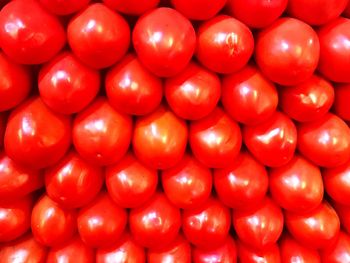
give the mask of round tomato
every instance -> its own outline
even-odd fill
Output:
[[[333,107],[336,114],[338,116],[344,120],[349,121],[350,121],[350,108],[348,104],[350,100],[350,84],[344,84],[340,85],[337,85],[335,89],[335,99]]]
[[[339,236],[337,240],[334,244],[330,244],[328,247],[321,251],[321,254],[322,262],[340,263],[344,263],[350,259],[350,236],[344,232],[340,232]]]
[[[131,15],[140,15],[154,8],[159,4],[160,0],[126,0],[128,1],[122,0],[103,0],[103,3],[110,8],[123,13]]]
[[[51,12],[58,15],[68,15],[76,12],[82,9],[87,6],[90,1],[91,0],[63,0],[65,1],[59,0],[40,0],[40,3],[47,9]]]
[[[228,0],[214,0],[216,1],[208,0],[171,0],[171,4],[173,5],[175,9],[182,13],[183,15],[192,20],[207,20],[211,18],[217,14],[225,5],[227,1]]]
[[[251,247],[247,246],[243,243],[242,242],[238,242],[237,246],[238,256],[239,262],[250,263],[282,263],[280,253],[278,245],[276,244],[266,247],[260,250],[255,249]]]

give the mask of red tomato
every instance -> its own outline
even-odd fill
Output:
[[[103,0],[103,3],[110,8],[123,13],[131,15],[140,15],[154,8],[159,4],[160,0],[126,0],[128,1],[122,0]]]
[[[158,182],[158,175],[157,170],[147,167],[136,159],[132,153],[128,153],[118,162],[106,168],[105,177],[107,188],[110,196],[117,205],[126,208],[130,208],[137,207],[149,200],[156,190]]]
[[[134,28],[132,39],[135,50],[140,60],[150,71],[159,76],[164,77],[168,77],[173,76],[181,72],[187,65],[191,59],[195,50],[196,40],[196,35],[192,25],[188,19],[174,9],[162,7],[149,12],[139,18]]]
[[[252,55],[254,48],[254,39],[252,33],[248,27],[238,20],[226,15],[219,15],[202,23],[198,29],[197,34],[197,47],[196,54],[197,58],[204,66],[213,71],[219,73],[227,74],[235,72],[243,68],[247,63]]]
[[[163,92],[161,79],[155,76],[151,73],[142,65],[137,57],[133,54],[128,54],[118,63],[110,69],[107,73],[105,81],[105,86],[108,99],[110,103],[116,110],[124,112],[128,114],[137,115],[143,115],[148,114],[155,110],[159,105],[162,99]]]
[[[230,162],[228,167],[221,169],[214,169],[214,184],[216,192],[221,202],[232,208],[244,209],[257,204],[264,198],[268,189],[268,175],[264,166],[258,162],[247,152],[242,152],[234,161]]]
[[[186,147],[188,135],[187,125],[186,125],[185,121],[177,117],[174,113],[164,106],[160,106],[156,111],[146,116],[136,119],[132,142],[134,151],[137,158],[152,168],[157,169],[166,169],[178,163],[183,157]]]
[[[42,99],[50,108],[56,112],[64,114],[70,114],[78,112],[84,108],[94,99],[98,92],[100,87],[100,74],[95,70],[91,69],[74,57],[73,53],[63,52],[42,67],[39,73],[38,88]]]
[[[339,217],[341,224],[341,225],[345,231],[349,234],[350,234],[350,206],[346,206],[338,203],[334,203],[333,206],[335,209]]]
[[[302,212],[309,211],[319,206],[322,202],[324,190],[322,176],[319,168],[312,163],[300,156],[295,155],[291,161],[285,165],[280,167],[271,169],[269,175],[269,189],[273,199],[277,202],[278,205],[287,210],[298,212]]]
[[[211,197],[203,204],[191,209],[187,209],[183,211],[182,218],[182,228],[186,238],[190,242],[194,245],[200,248],[207,249],[212,249],[217,248],[225,243],[229,233],[231,217],[230,216],[230,210],[225,206],[218,200]]]
[[[218,0],[214,1],[210,0],[171,0],[171,4],[173,5],[175,9],[182,13],[183,15],[192,20],[207,20],[211,18],[217,14],[225,5],[227,1],[228,0]]]
[[[46,195],[43,195],[37,202],[34,207],[32,211],[31,222],[31,226],[32,232],[36,240],[42,244],[48,246],[55,246],[60,245],[66,242],[71,239],[74,235],[76,231],[76,210],[68,210],[61,207]]]
[[[345,232],[340,232],[339,236],[336,242],[335,243],[330,245],[321,252],[322,262],[333,263],[341,263],[348,262],[350,258],[350,237],[349,235],[344,233]]]
[[[34,97],[25,102],[15,109],[11,114],[8,121],[5,133],[4,144],[7,155],[16,162],[36,168],[41,168],[46,167],[55,163],[64,156],[70,145],[71,141],[71,129],[70,118],[53,112],[44,104],[40,98]]]
[[[57,15],[66,15],[74,13],[86,7],[90,1],[91,0],[44,0],[40,0],[40,3],[47,9],[51,12]]]
[[[270,118],[262,123],[255,126],[245,126],[243,129],[243,139],[246,146],[255,158],[264,165],[272,167],[276,167],[284,165],[290,161],[294,154],[297,143],[297,131],[295,126],[291,119],[281,112],[275,112]]]
[[[348,104],[350,100],[350,84],[342,84],[344,85],[340,85],[336,86],[335,91],[335,99],[333,107],[336,114],[337,115],[344,120],[349,121],[350,121],[350,108]]]
[[[330,113],[328,113],[316,121],[299,124],[298,129],[298,149],[303,155],[318,165],[324,167],[333,167],[341,165],[350,160],[350,129],[344,121],[335,115]]]
[[[165,194],[174,205],[182,209],[193,208],[205,202],[210,196],[212,189],[212,174],[209,168],[206,167],[198,161],[192,156],[185,154],[184,158],[175,166],[166,170],[163,170],[161,176],[163,189]]]
[[[132,235],[139,244],[147,248],[162,248],[174,241],[177,236],[181,226],[181,215],[179,209],[170,203],[170,202],[163,193],[157,192],[159,193],[154,194],[152,198],[144,204],[136,208],[131,209],[129,217],[129,225]]]
[[[219,107],[217,107],[207,116],[199,120],[190,123],[189,140],[190,146],[195,157],[206,166],[213,168],[222,168],[227,166],[238,156],[242,143],[242,138],[239,125],[234,121]]]
[[[247,125],[255,125],[264,121],[270,117],[276,110],[278,103],[278,95],[274,84],[270,81],[254,66],[249,65],[239,71],[223,78],[222,93],[221,99],[223,106],[229,115],[235,120]],[[240,103],[233,103],[238,102]]]
[[[3,51],[11,58],[15,61],[22,64],[40,64],[49,60],[64,46],[66,40],[64,28],[56,17],[47,11],[35,0],[15,0],[7,4],[0,12],[0,44]]]
[[[288,263],[286,262],[282,262],[281,259],[280,252],[278,246],[274,244],[261,250],[258,250],[245,245],[241,242],[238,242],[237,245],[238,256],[239,262],[250,263]]]
[[[79,211],[77,219],[78,230],[81,238],[89,247],[99,247],[112,245],[119,240],[124,230],[127,223],[127,214],[125,210],[114,203],[107,193],[101,192],[93,201]]]
[[[122,58],[126,53],[129,47],[130,41],[130,28],[126,21],[122,16],[108,8],[104,5],[100,3],[94,3],[75,16],[69,23],[67,30],[67,34],[68,42],[74,54],[86,64],[91,67],[99,69],[111,66]]]
[[[132,131],[132,121],[131,117],[117,111],[112,108],[105,98],[99,97],[84,110],[78,113],[74,121],[72,133],[73,143],[78,153],[84,158],[90,162],[100,165],[108,165],[118,161],[124,156],[128,149],[130,144]]]
[[[258,35],[256,41],[255,59],[262,72],[271,80],[282,85],[296,85],[306,80],[311,77],[315,70],[319,59],[320,46],[316,32],[307,24],[294,18],[280,18],[272,24],[261,31]]]
[[[221,90],[221,83],[219,78],[216,74],[193,62],[190,63],[182,72],[171,78],[167,78],[165,82],[165,97],[171,109],[181,118],[189,120],[196,120],[204,117],[214,110],[220,98]]]
[[[7,114],[2,112],[0,112],[0,149],[4,148],[3,147],[4,139],[4,135],[7,123]]]
[[[48,168],[45,172],[45,179],[46,191],[49,197],[60,205],[66,208],[72,208],[81,207],[92,201],[99,192],[103,184],[104,178],[103,172],[101,168],[89,163],[80,157],[76,152],[72,150],[62,159],[54,165]]]

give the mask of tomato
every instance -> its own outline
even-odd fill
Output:
[[[66,208],[72,208],[81,207],[92,201],[99,192],[103,184],[104,178],[103,172],[101,168],[82,159],[76,152],[72,150],[62,159],[54,165],[48,168],[45,172],[45,181],[46,191],[49,197],[60,205]]]
[[[276,201],[278,205],[287,210],[298,212],[303,212],[312,210],[321,204],[323,197],[324,190],[322,176],[319,168],[301,156],[295,155],[292,160],[283,166],[271,169],[269,175],[269,189],[273,199]]]
[[[35,0],[16,0],[10,2],[5,6],[2,9],[0,13],[0,45],[5,54],[18,63],[25,64],[40,64],[47,61],[60,51],[64,45],[66,40],[64,28],[56,17],[47,11]]]
[[[70,145],[71,141],[71,129],[70,118],[53,112],[44,104],[40,98],[35,97],[28,100],[15,109],[11,114],[8,121],[5,133],[4,144],[7,155],[16,162],[28,166],[35,168],[43,168],[55,163],[64,156]]]
[[[339,236],[336,242],[326,248],[321,252],[322,262],[333,263],[341,263],[346,262],[349,260],[350,256],[350,237],[349,235],[344,233],[345,232],[340,232]]]
[[[197,120],[206,116],[214,110],[220,98],[221,90],[221,83],[219,78],[215,73],[210,71],[194,62],[190,62],[188,66],[180,73],[173,77],[166,79],[164,90],[166,99],[173,112],[183,119],[192,120]]]
[[[281,259],[280,252],[278,246],[275,244],[272,245],[264,248],[265,249],[258,250],[245,245],[244,243],[238,241],[237,246],[238,256],[239,262],[250,263],[284,263]]]
[[[306,157],[318,165],[324,167],[333,167],[341,165],[350,160],[350,129],[344,121],[335,115],[330,113],[328,113],[316,121],[299,124],[298,129],[298,150]]]
[[[193,208],[205,202],[210,196],[212,189],[212,174],[209,168],[206,167],[190,155],[186,154],[178,164],[171,168],[162,171],[161,177],[163,189],[165,194],[174,205],[182,209]]]
[[[121,0],[103,0],[103,3],[110,8],[120,12],[123,13],[131,15],[140,15],[154,8],[159,4],[160,0],[127,0],[129,1]]]
[[[320,48],[320,44],[316,32],[310,26],[303,22],[293,18],[280,18],[269,26],[265,28],[257,35],[256,42],[255,59],[259,67],[266,76],[271,80],[282,85],[297,85],[311,77],[317,66],[319,58]]]
[[[258,204],[264,197],[268,189],[268,180],[269,180],[267,172],[264,166],[258,162],[247,152],[241,152],[237,158],[229,164],[229,166],[222,169],[214,169],[214,184],[216,192],[221,202],[232,208],[245,209]]]
[[[43,195],[37,202],[34,206],[31,217],[31,228],[35,239],[42,244],[48,246],[55,246],[60,245],[66,242],[72,238],[76,232],[76,210],[71,210],[65,209],[60,206],[52,200],[46,195]]]
[[[139,206],[149,200],[156,190],[158,182],[158,175],[157,170],[150,168],[146,166],[136,159],[132,153],[128,153],[118,162],[106,168],[105,177],[106,185],[110,196],[116,204],[124,208],[131,208]]]
[[[345,231],[349,234],[350,234],[350,206],[346,206],[338,203],[334,203],[333,206],[335,209],[339,217],[341,224],[341,225]]]
[[[81,62],[71,53],[67,52],[63,52],[42,67],[39,73],[38,88],[43,102],[56,112],[64,114],[72,114],[80,111],[84,108],[94,99],[98,92],[100,87],[100,74],[95,70],[91,69]]]
[[[185,121],[179,118],[165,106],[161,105],[160,107],[150,114],[136,119],[132,142],[134,152],[137,158],[152,168],[157,169],[166,169],[178,163],[182,159],[187,145],[188,131]]]
[[[143,115],[148,114],[155,110],[159,105],[162,99],[163,92],[161,79],[155,76],[146,69],[135,55],[131,53],[127,55],[119,62],[110,69],[108,70],[105,81],[105,86],[108,99],[110,103],[116,110],[124,112],[128,114],[137,115]]]
[[[304,246],[315,249],[320,249],[325,247],[335,240],[339,234],[340,224],[338,216],[334,209],[328,204],[328,203],[324,202],[316,208],[308,212],[301,213],[297,213],[289,211],[285,211],[285,220],[287,228],[291,235],[299,242]]]
[[[194,208],[184,210],[182,216],[182,229],[187,240],[197,247],[205,249],[213,249],[218,247],[224,244],[228,236],[231,223],[230,210],[225,206],[218,200],[212,197],[204,203]]]
[[[130,28],[126,21],[122,16],[100,3],[95,3],[90,5],[85,9],[79,13],[69,22],[67,30],[67,36],[68,42],[74,54],[86,64],[93,68],[99,69],[111,66],[122,58],[126,53],[129,47],[130,41]]]
[[[86,7],[90,1],[91,0],[63,0],[65,1],[59,0],[40,0],[40,3],[47,9],[51,12],[58,15],[66,15],[74,13]]]
[[[254,65],[249,65],[237,72],[223,77],[222,94],[221,100],[224,108],[233,119],[247,125],[255,125],[268,119],[276,110],[278,102],[278,94],[273,83],[266,78]],[[240,103],[232,103],[236,101]]]
[[[190,123],[189,139],[189,143],[193,153],[196,158],[205,165],[212,168],[222,168],[229,165],[238,155],[242,144],[242,138],[239,125],[226,114],[221,107],[217,107],[207,116],[202,119]]]
[[[0,149],[4,148],[3,147],[4,139],[4,135],[7,123],[7,114],[2,112],[0,112]]]
[[[350,100],[350,84],[342,84],[344,85],[340,85],[336,86],[335,91],[335,99],[333,107],[336,114],[338,116],[344,120],[349,121],[350,121],[350,108],[348,104]]]
[[[124,156],[128,149],[130,144],[132,131],[132,121],[131,117],[123,113],[118,112],[112,108],[105,98],[99,96],[95,101],[77,115],[74,121],[72,133],[73,143],[77,151],[82,157],[90,162],[100,165],[108,165],[118,161]]]
[[[255,158],[264,165],[272,167],[276,167],[284,165],[292,159],[297,145],[297,131],[295,125],[289,117],[280,112],[275,112],[271,117],[262,123],[255,126],[244,126],[243,131],[243,140],[246,146]]]
[[[219,15],[202,23],[199,27],[197,33],[197,42],[196,57],[204,66],[213,71],[218,73],[227,74],[235,72],[243,68],[247,63],[252,55],[254,48],[254,41],[252,33],[248,27],[238,20],[226,15]]]
[[[211,18],[217,14],[225,5],[227,1],[228,0],[218,0],[214,1],[208,0],[202,1],[204,0],[171,0],[171,3],[177,11],[181,12],[183,15],[192,20],[207,20]]]
[[[142,205],[136,208],[130,209],[129,220],[129,224],[130,230],[137,243],[147,248],[161,248],[169,244],[176,239],[181,226],[181,217],[180,210],[171,203],[170,202],[163,193],[158,192],[153,195],[152,198]]]
[[[114,203],[107,193],[101,192],[93,201],[80,210],[77,219],[78,230],[81,238],[89,247],[99,247],[113,245],[121,236],[127,223],[127,214],[125,210]]]
[[[193,27],[189,20],[177,11],[170,8],[163,7],[152,10],[139,18],[134,28],[132,38],[134,48],[140,60],[150,71],[159,76],[164,77],[168,77],[173,76],[181,72],[187,65],[191,59],[195,50],[196,40],[196,35]]]

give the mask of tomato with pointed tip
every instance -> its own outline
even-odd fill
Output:
[[[238,257],[239,261],[239,262],[250,263],[287,263],[282,261],[281,262],[281,258],[279,248],[277,244],[274,244],[270,246],[264,248],[260,250],[255,249],[246,245],[240,241],[237,244]]]
[[[334,244],[331,244],[323,250],[322,249],[321,254],[322,262],[333,263],[343,263],[348,261],[350,257],[350,236],[347,234],[341,231],[337,240]]]
[[[350,121],[350,108],[348,104],[350,100],[350,84],[340,84],[342,85],[337,85],[334,91],[335,91],[335,98],[334,102],[333,107],[335,114],[341,118],[346,121]]]
[[[192,20],[207,20],[211,18],[217,14],[225,5],[227,1],[228,0],[218,0],[214,1],[210,0],[171,0],[171,3],[174,8],[188,18]]]
[[[47,9],[51,12],[57,15],[67,15],[75,13],[84,8],[89,4],[90,0],[63,0],[65,1],[59,0],[40,0],[40,3]]]
[[[124,13],[130,15],[138,16],[143,14],[157,7],[160,1],[161,0],[127,0],[129,1],[121,0],[103,0],[103,3],[110,8],[119,12]]]

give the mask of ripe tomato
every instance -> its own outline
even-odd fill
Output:
[[[310,249],[298,243],[298,242],[288,235],[285,235],[280,242],[280,248],[281,258],[282,262],[294,262],[321,263],[321,259],[319,254],[316,250]]]
[[[171,3],[177,11],[181,12],[183,15],[192,20],[207,20],[211,18],[217,14],[225,5],[227,1],[228,0],[218,0],[214,1],[210,0],[171,0]]]
[[[343,263],[349,261],[350,257],[350,236],[344,232],[340,232],[339,236],[337,240],[334,244],[331,244],[321,252],[321,254],[322,262],[333,263]]]
[[[257,36],[256,41],[255,59],[259,67],[266,76],[271,80],[282,85],[296,85],[306,80],[311,77],[316,68],[319,59],[320,45],[316,32],[310,26],[303,22],[293,18],[281,18],[262,30]]]
[[[7,123],[7,114],[3,112],[0,112],[0,149],[4,148],[3,147],[4,139],[4,135]]]
[[[344,120],[349,121],[350,121],[350,108],[348,104],[350,100],[350,84],[344,84],[336,86],[335,93],[335,99],[333,107],[335,114]]]
[[[199,27],[197,33],[197,44],[196,55],[198,60],[206,67],[214,72],[226,74],[232,73],[241,69],[246,65],[252,55],[254,48],[254,39],[252,33],[248,27],[238,20],[226,15],[219,15],[202,23]]]
[[[63,0],[65,1],[59,0],[40,0],[40,3],[47,9],[51,12],[57,15],[66,15],[74,13],[82,9],[87,6],[90,1],[91,0]]]
[[[103,3],[110,8],[120,12],[123,13],[131,15],[140,15],[154,8],[159,4],[160,0],[127,0],[129,1],[121,0],[103,0]]]
[[[243,243],[239,241],[237,245],[238,256],[239,262],[250,263],[284,263],[281,259],[279,248],[277,244],[274,244],[270,246],[264,248],[260,250],[255,249],[251,247],[247,246]]]
[[[349,234],[350,234],[350,206],[343,205],[338,203],[333,203],[333,206],[337,213],[339,217],[341,224],[341,225],[345,231]]]
[[[173,76],[181,72],[187,65],[191,59],[195,50],[196,40],[196,35],[193,27],[188,19],[174,9],[162,7],[153,10],[145,14],[139,18],[134,28],[132,38],[135,50],[140,60],[150,71],[159,76],[164,77],[168,77]]]

